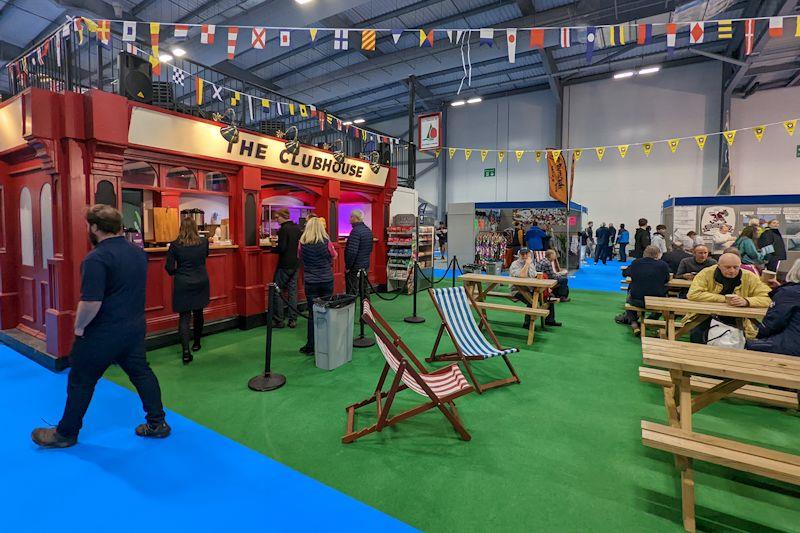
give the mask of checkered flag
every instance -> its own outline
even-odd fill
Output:
[[[177,67],[173,67],[173,82],[177,85],[184,86],[184,82],[186,77],[186,72]]]

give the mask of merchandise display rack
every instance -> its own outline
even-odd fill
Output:
[[[409,275],[413,268],[413,259],[416,258],[418,262],[418,268],[431,280],[433,275],[434,226],[419,226],[419,239],[413,226],[389,226],[388,235],[387,290],[392,291],[405,289],[409,294],[413,294],[413,278]],[[417,286],[420,291],[432,285],[418,272]]]

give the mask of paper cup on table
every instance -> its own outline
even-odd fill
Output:
[[[776,277],[776,272],[768,270],[763,270],[761,276],[762,281],[766,282],[774,280]]]
[[[726,294],[725,296],[727,305],[728,304],[731,304],[732,299],[735,297],[735,294]]]

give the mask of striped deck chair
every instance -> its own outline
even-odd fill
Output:
[[[502,348],[489,324],[485,314],[475,303],[474,298],[461,286],[451,288],[427,289],[442,322],[430,356],[425,360],[430,361],[462,361],[473,384],[479,394],[488,389],[512,383],[520,383],[520,380],[507,356],[520,350],[516,348]],[[499,356],[503,358],[512,376],[483,384],[478,382],[471,369],[470,361],[486,359]],[[456,352],[443,354],[436,353],[443,334],[446,330],[455,347]],[[477,312],[481,326],[485,328],[491,339],[491,344],[481,332],[472,314],[473,309]]]
[[[461,422],[454,400],[474,390],[465,377],[456,363],[429,373],[407,346],[380,315],[371,306],[365,298],[362,316],[364,323],[374,331],[377,344],[385,359],[385,364],[374,393],[366,399],[347,407],[347,427],[342,443],[350,443],[365,435],[380,431],[401,421],[434,408],[439,409],[463,440],[468,441],[472,438]],[[424,397],[427,401],[410,409],[390,417],[389,413],[396,394],[406,388]],[[378,420],[375,424],[359,430],[355,430],[355,414],[358,409],[373,402],[376,404]],[[395,374],[388,391],[382,391],[391,369]]]

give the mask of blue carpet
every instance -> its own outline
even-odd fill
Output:
[[[4,428],[0,445],[0,455],[4,462],[0,500],[5,510],[2,531],[50,529],[61,532],[124,531],[273,531],[350,531],[354,530],[411,531],[411,527],[174,413],[167,412],[174,434],[166,440],[148,440],[135,437],[132,429],[143,420],[138,396],[104,379],[98,384],[78,446],[62,450],[40,450],[28,438],[33,427],[44,425],[40,417],[56,424],[64,404],[66,373],[53,374],[5,346],[0,346],[0,405],[4,406]],[[323,462],[334,458],[319,457]]]

